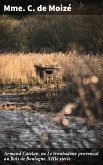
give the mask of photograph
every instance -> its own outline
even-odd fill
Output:
[[[16,1],[8,0],[0,1],[0,83],[0,165],[52,165],[92,165],[96,164],[101,165],[103,164],[103,1],[101,0],[28,0],[14,0]]]

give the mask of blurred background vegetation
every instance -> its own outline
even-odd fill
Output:
[[[40,52],[45,52],[49,53],[54,52],[64,52],[75,51],[78,53],[91,54],[89,53],[98,54],[102,54],[103,52],[103,15],[71,15],[38,15],[26,16],[17,18],[16,16],[6,16],[1,15],[0,18],[0,53],[4,53],[13,52],[13,53],[22,52],[26,53],[30,52],[34,52],[36,53]]]

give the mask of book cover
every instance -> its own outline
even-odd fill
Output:
[[[103,164],[103,110],[102,106],[103,72],[103,4],[102,0],[44,0],[14,0],[0,0],[0,165],[23,164],[29,165],[34,164],[54,164],[58,165],[65,164],[76,165],[87,164],[85,165]]]

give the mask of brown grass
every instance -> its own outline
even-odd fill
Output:
[[[14,83],[20,85],[24,84],[28,85],[32,84],[32,85],[36,86],[40,78],[36,76],[36,73],[34,67],[35,64],[44,64],[42,65],[49,64],[58,64],[61,68],[61,74],[63,77],[65,81],[63,82],[68,82],[68,87],[66,88],[66,92],[68,92],[68,96],[62,97],[62,102],[64,102],[66,98],[66,100],[70,102],[70,100],[75,100],[72,102],[74,102],[77,108],[76,107],[76,112],[77,114],[86,116],[90,121],[95,121],[93,120],[97,118],[102,119],[103,114],[102,105],[102,93],[103,71],[103,60],[102,56],[96,55],[98,56],[88,55],[80,55],[75,52],[71,52],[66,54],[60,53],[54,54],[56,53],[48,54],[16,54],[4,54],[0,55],[0,84],[4,84],[5,85],[10,84],[10,85]],[[71,104],[69,104],[67,108],[66,113],[71,113],[72,109],[68,108]],[[63,124],[66,125],[68,124],[66,120],[63,120]],[[56,102],[56,106],[57,104],[59,102]],[[64,110],[63,113],[64,115]]]
[[[79,55],[74,52],[75,53],[69,53],[65,55],[66,54],[61,53],[55,54],[56,53],[48,54],[23,54],[4,54],[0,55],[0,83],[5,84],[9,84],[13,83],[18,84],[35,84],[38,80],[38,76],[37,78],[36,73],[34,67],[35,64],[57,64],[62,68],[61,71],[63,76],[66,80],[70,82],[71,80],[76,81],[79,79],[77,78],[82,78],[84,83],[88,83],[88,81],[95,81],[94,82],[94,83],[98,81],[102,78],[102,57],[98,55],[99,56],[93,56],[89,55],[83,56],[84,55]],[[94,79],[93,77],[94,75]],[[91,76],[91,80],[90,79]]]

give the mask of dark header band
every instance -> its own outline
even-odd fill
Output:
[[[39,15],[37,14],[44,15],[59,15],[57,14],[64,15],[62,14],[69,15],[102,15],[103,13],[103,4],[102,0],[67,0],[44,0],[25,0],[27,1],[21,0],[14,0],[16,1],[8,0],[0,0],[0,14],[3,15]]]

